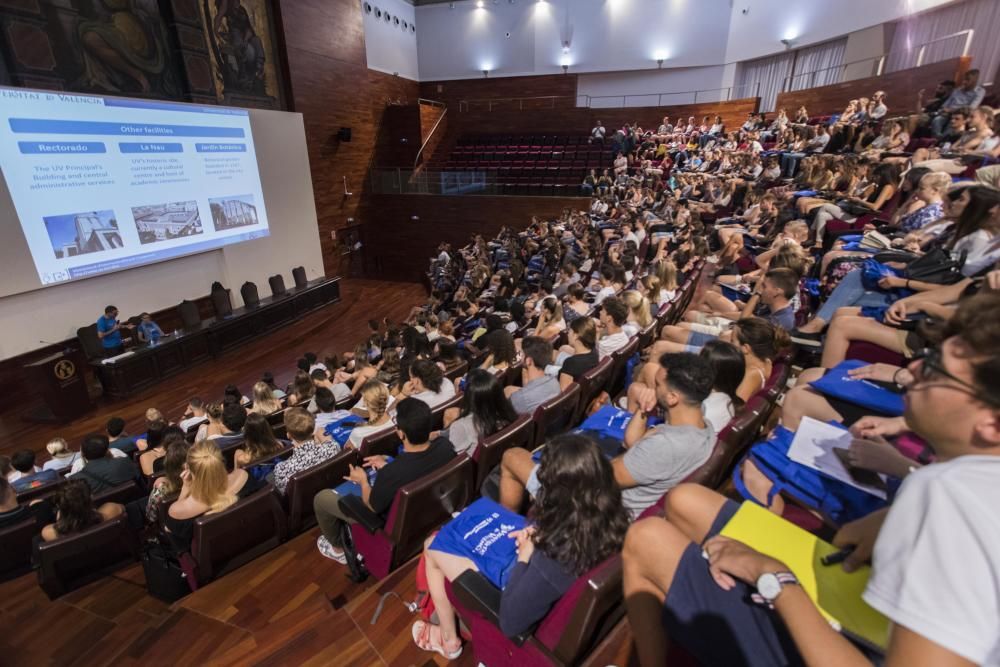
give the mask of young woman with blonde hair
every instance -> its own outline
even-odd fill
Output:
[[[360,448],[361,444],[365,437],[392,428],[393,424],[388,412],[391,397],[385,385],[376,380],[368,380],[361,389],[361,395],[367,410],[367,423],[356,427],[352,430],[348,441],[355,449]]]
[[[628,290],[623,293],[622,299],[629,308],[628,320],[622,328],[625,333],[631,338],[650,325],[653,320],[651,312],[649,300],[639,292],[635,290]]]
[[[200,426],[195,438],[196,442],[199,442],[221,436],[228,431],[222,423],[222,417],[223,407],[221,403],[209,403],[204,406],[207,421]]]
[[[273,391],[269,385],[262,381],[257,381],[253,387],[253,404],[248,413],[266,415],[274,413],[282,408],[280,401],[274,395]]]

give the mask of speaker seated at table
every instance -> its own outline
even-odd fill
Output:
[[[259,297],[257,287],[254,282],[247,281],[242,286],[240,291],[243,302],[246,307],[251,308],[256,307],[259,303]]]
[[[277,297],[286,294],[286,289],[283,278],[280,274],[276,274],[276,275],[269,277],[269,285],[271,290],[272,296]]]
[[[197,329],[201,326],[202,320],[197,304],[189,300],[183,300],[177,307],[179,316],[185,330]]]
[[[303,266],[300,266],[293,268],[292,273],[295,287],[300,289],[305,287],[307,285],[308,281],[305,270]]]
[[[211,298],[216,317],[219,319],[226,319],[232,315],[232,305],[230,291],[217,282],[212,285]]]

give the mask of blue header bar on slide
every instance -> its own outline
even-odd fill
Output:
[[[202,153],[211,152],[246,152],[246,145],[238,143],[196,143],[196,152]]]
[[[17,143],[21,154],[55,155],[89,154],[106,153],[105,143],[99,142],[38,142],[22,141]]]
[[[119,142],[120,152],[124,154],[145,153],[179,153],[183,152],[183,145],[179,143],[132,142]]]
[[[93,135],[168,137],[210,137],[243,138],[245,133],[242,127],[221,127],[115,122],[63,120],[19,118],[10,118],[9,123],[12,131],[16,133]]]

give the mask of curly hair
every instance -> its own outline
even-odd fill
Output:
[[[595,442],[585,435],[569,434],[552,439],[543,450],[538,475],[541,489],[530,514],[537,528],[533,540],[539,550],[577,575],[581,575],[620,550],[629,524],[629,516],[622,503],[621,492],[615,481],[612,467]]]

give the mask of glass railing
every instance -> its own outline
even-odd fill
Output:
[[[371,191],[376,194],[476,195],[560,196],[585,196],[578,181],[560,176],[516,177],[502,177],[495,171],[442,170],[438,171],[395,168],[373,168],[369,174]]]

